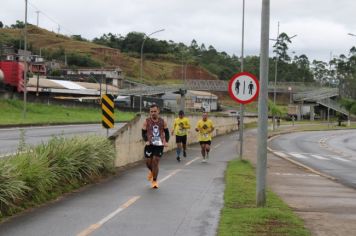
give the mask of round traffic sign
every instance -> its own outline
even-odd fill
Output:
[[[239,103],[246,104],[251,102],[257,98],[259,91],[259,83],[256,77],[253,75],[247,72],[242,72],[236,74],[230,79],[228,88],[230,96],[233,99]]]

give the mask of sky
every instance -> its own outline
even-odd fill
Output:
[[[207,49],[210,44],[219,51],[224,51],[230,55],[241,56],[242,8],[242,0],[101,0],[63,0],[59,1],[49,0],[28,0],[28,22],[37,25],[37,15],[36,11],[40,11],[39,15],[39,26],[46,29],[57,32],[60,24],[60,33],[67,35],[75,34],[91,40],[95,37],[99,37],[105,33],[121,34],[123,36],[133,31],[149,34],[163,28],[165,30],[150,36],[160,40],[171,40],[177,43],[182,42],[189,46],[193,38],[200,44],[204,43]],[[280,25],[280,33],[284,32],[291,36],[296,35],[289,46],[288,54],[292,57],[303,54],[307,55],[310,61],[315,60],[329,61],[331,57],[335,57],[341,54],[348,55],[349,49],[356,44],[356,37],[348,35],[348,33],[356,34],[356,0],[270,0],[270,38],[274,40],[277,36],[278,21]],[[244,52],[245,56],[259,54],[260,48],[261,17],[262,0],[245,0],[245,41]],[[0,15],[0,20],[6,25],[14,24],[17,20],[25,21],[25,0],[1,0]],[[272,47],[275,41],[270,41],[270,57],[273,57]]]

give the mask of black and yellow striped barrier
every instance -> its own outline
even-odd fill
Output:
[[[103,95],[103,96],[101,100],[102,114],[102,126],[108,129],[114,127],[114,99],[113,95],[107,94]]]

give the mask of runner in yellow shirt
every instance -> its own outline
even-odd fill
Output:
[[[186,151],[186,147],[188,130],[190,129],[190,123],[188,118],[184,116],[184,111],[180,110],[178,114],[180,116],[179,117],[175,119],[172,130],[172,135],[176,134],[176,140],[177,148],[176,150],[177,156],[176,158],[179,163],[180,161],[180,154],[183,149],[183,156],[185,157],[187,156]]]
[[[212,139],[212,132],[214,131],[214,127],[213,123],[209,118],[208,120],[208,116],[207,112],[203,112],[201,121],[199,120],[195,129],[198,133],[199,131],[198,138],[199,142],[201,146],[201,153],[203,158],[202,162],[206,162],[208,160],[209,156],[210,147]]]

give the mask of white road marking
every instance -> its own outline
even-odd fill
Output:
[[[349,162],[351,161],[340,157],[332,156],[330,156],[330,158],[345,162]]]
[[[290,173],[282,173],[276,172],[271,174],[282,176],[293,176],[308,177],[319,177],[319,175],[315,174],[306,174]]]
[[[288,153],[292,156],[300,159],[306,159],[307,157],[301,154],[297,153]]]
[[[99,221],[97,223],[93,224],[86,229],[80,232],[77,236],[87,236],[91,234],[93,232],[98,229],[107,222],[121,212],[137,201],[140,197],[141,196],[134,196],[125,203],[118,208],[114,211]]]
[[[179,172],[183,170],[181,169],[177,169],[175,170],[171,173],[160,180],[157,182],[161,183],[165,181],[173,176]]]
[[[311,154],[311,156],[320,160],[330,160],[327,158],[323,157],[319,155],[313,154]]]
[[[219,147],[219,145],[220,147],[222,143],[219,143],[215,145],[214,148],[214,149]]]
[[[185,166],[187,166],[196,161],[199,159],[200,159],[200,157],[196,157],[196,158],[186,163]]]

